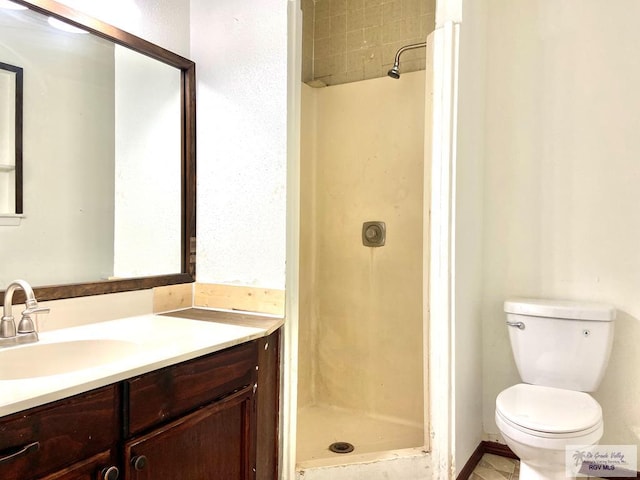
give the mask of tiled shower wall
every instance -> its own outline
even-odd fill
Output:
[[[334,85],[385,76],[393,64],[396,51],[403,46],[424,41],[435,26],[435,0],[303,0],[303,82],[320,84]],[[405,51],[401,56],[400,71],[405,73],[425,69],[425,48]]]

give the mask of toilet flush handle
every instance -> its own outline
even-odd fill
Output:
[[[522,322],[512,322],[506,321],[507,325],[511,327],[515,327],[522,330],[525,329],[525,324]]]

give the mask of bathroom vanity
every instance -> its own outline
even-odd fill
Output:
[[[243,331],[232,342],[236,345],[218,350],[219,344],[212,343],[210,349],[215,350],[184,361],[172,363],[186,354],[164,346],[160,350],[171,351],[165,361],[150,353],[148,367],[140,366],[141,359],[121,369],[121,379],[112,383],[113,369],[96,367],[88,371],[104,372],[102,380],[80,381],[80,389],[109,382],[87,391],[3,416],[0,420],[0,477],[4,480],[89,480],[146,479],[163,480],[216,478],[228,480],[247,479],[268,480],[277,477],[277,454],[280,320],[272,319],[268,326]],[[12,386],[19,390],[21,380],[0,381],[3,397]],[[61,393],[52,391],[40,397],[64,396],[66,378],[72,374],[59,376]],[[173,318],[167,321],[185,322],[196,330],[199,325],[215,328],[211,323]],[[137,370],[145,373],[127,376]],[[154,368],[164,363],[168,366]]]

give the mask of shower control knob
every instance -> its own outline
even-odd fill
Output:
[[[373,241],[380,237],[381,235],[381,231],[379,227],[375,226],[372,226],[366,231],[366,235],[368,239]]]
[[[364,246],[375,247],[380,247],[385,245],[386,230],[386,226],[384,222],[378,221],[374,221],[370,222],[364,222],[362,229],[362,242]]]

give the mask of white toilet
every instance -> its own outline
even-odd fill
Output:
[[[520,459],[520,480],[545,479],[565,479],[565,445],[596,445],[603,434],[602,410],[598,402],[587,393],[597,389],[604,375],[611,351],[616,312],[615,308],[607,304],[529,299],[512,299],[504,303],[511,346],[522,383],[507,388],[497,396],[495,418],[498,427],[507,444]]]

